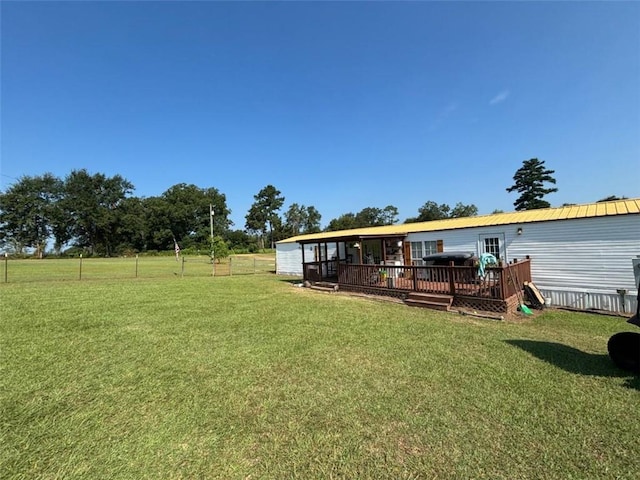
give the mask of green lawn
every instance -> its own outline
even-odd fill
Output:
[[[130,278],[89,281],[11,282],[1,285],[2,313],[0,324],[0,478],[256,479],[367,478],[608,479],[637,477],[640,470],[640,380],[614,368],[606,355],[606,341],[613,332],[634,329],[622,319],[554,311],[518,322],[497,322],[408,307],[401,304],[301,289],[274,275],[218,277],[173,275],[165,278]]]

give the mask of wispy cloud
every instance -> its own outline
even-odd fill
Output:
[[[428,129],[432,131],[438,128],[442,122],[443,122],[455,112],[458,108],[458,102],[451,102],[440,110]]]
[[[454,111],[458,109],[458,104],[456,103],[450,103],[441,111],[440,115],[445,118],[452,114]]]
[[[503,102],[508,98],[510,94],[510,90],[503,90],[491,99],[489,103],[491,105],[495,105],[499,103]]]

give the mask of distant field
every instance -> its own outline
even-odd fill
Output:
[[[341,478],[366,479],[470,478],[503,479],[635,479],[640,471],[640,379],[615,369],[606,355],[606,341],[612,333],[629,329],[622,319],[554,311],[513,323],[475,319],[359,297],[321,293],[293,286],[292,280],[271,275],[179,276],[176,261],[166,257],[149,263],[162,274],[156,278],[131,276],[131,258],[87,264],[87,281],[59,281],[75,275],[76,262],[60,263],[60,276],[49,280],[0,283],[0,479],[58,478],[63,479],[129,478],[140,479],[218,478],[223,479]],[[109,276],[128,268],[128,274],[104,279],[97,272],[98,264]]]
[[[35,259],[0,261],[2,273],[0,277],[0,282],[5,282],[5,267],[7,271],[6,278],[8,282],[23,282],[57,280],[84,280],[146,278],[156,278],[174,276],[188,277],[201,276],[211,276],[215,272],[216,276],[238,275],[260,273],[275,273],[275,254],[248,254],[229,257],[215,262],[215,270],[208,256],[183,256],[177,261],[175,256],[152,256],[105,258],[44,259],[40,260]]]

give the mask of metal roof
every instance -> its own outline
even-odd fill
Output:
[[[446,219],[424,222],[361,228],[347,230],[324,232],[294,236],[276,243],[286,243],[336,240],[372,236],[403,236],[409,233],[435,231],[490,226],[562,220],[570,219],[620,215],[640,213],[640,198],[578,205],[569,205],[561,207],[467,217]]]

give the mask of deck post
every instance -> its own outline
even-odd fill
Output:
[[[504,267],[500,269],[500,282],[501,298],[502,300],[506,300],[507,295],[506,294],[506,278],[505,271]]]
[[[455,271],[454,266],[454,262],[450,260],[448,269],[449,283],[449,287],[450,295],[454,296],[455,294],[455,288],[454,275]]]

